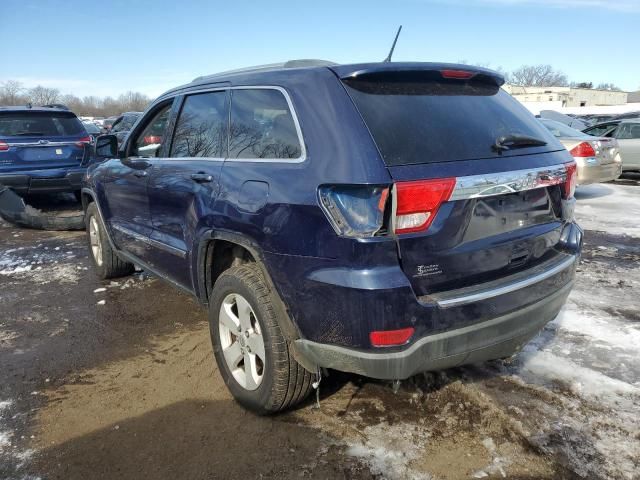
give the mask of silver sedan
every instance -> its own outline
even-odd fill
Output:
[[[617,142],[615,138],[595,137],[581,132],[559,122],[552,120],[541,118],[541,122],[563,145],[575,159],[578,167],[578,185],[611,181],[616,179],[622,174],[622,163]]]

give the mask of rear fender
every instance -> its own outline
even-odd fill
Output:
[[[222,240],[239,245],[249,251],[262,271],[263,276],[270,290],[276,293],[273,299],[282,332],[288,340],[293,341],[301,337],[298,329],[289,314],[289,310],[283,301],[267,269],[265,260],[261,249],[253,240],[246,236],[232,232],[216,230],[207,230],[200,237],[197,247],[196,263],[192,271],[197,273],[194,283],[196,287],[196,296],[202,304],[208,306],[209,294],[207,287],[207,267],[208,253],[216,240]]]

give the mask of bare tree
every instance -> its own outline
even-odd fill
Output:
[[[568,86],[567,76],[560,71],[555,71],[551,65],[524,65],[511,72],[509,78],[511,83],[515,85],[528,87],[531,86],[547,87],[556,86]]]
[[[141,111],[145,109],[149,102],[149,98],[142,94],[138,92],[129,91],[124,94],[120,95],[118,99],[121,105],[130,111]]]
[[[588,89],[592,89],[593,87],[593,82],[571,82],[569,86],[573,88]]]
[[[60,93],[58,89],[53,88],[49,88],[39,85],[35,87],[30,89],[28,93],[29,99],[34,105],[45,105],[50,104],[57,103],[60,97]]]
[[[58,103],[62,103],[75,113],[82,116],[100,116],[105,117],[118,115],[127,111],[141,111],[145,110],[150,101],[149,97],[139,92],[128,91],[117,98],[89,96],[80,98],[72,94],[63,94],[57,89],[44,87],[40,85],[30,89],[25,89],[20,81],[10,80],[0,84],[0,105],[20,105],[29,102],[37,106]]]
[[[18,81],[13,80],[9,80],[2,83],[2,86],[0,88],[0,104],[9,105],[18,105],[24,102],[24,96],[23,94],[25,90],[22,83]]]
[[[622,91],[619,87],[612,83],[601,83],[597,85],[596,89],[615,91]]]

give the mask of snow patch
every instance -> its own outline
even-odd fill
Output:
[[[520,373],[526,379],[534,383],[542,378],[550,381],[557,380],[567,383],[572,387],[572,392],[599,401],[608,403],[614,406],[619,402],[621,396],[637,396],[640,401],[640,388],[619,380],[612,378],[592,369],[582,367],[567,359],[546,351],[535,351],[524,355],[524,363]]]
[[[426,443],[426,439],[416,432],[416,425],[407,423],[391,425],[384,422],[377,425],[365,427],[362,432],[364,440],[360,443],[351,444],[347,450],[347,454],[356,457],[367,464],[373,474],[392,480],[396,479],[429,480],[431,476],[412,470],[409,466],[412,460],[417,459]]]
[[[635,328],[632,324],[620,322],[616,322],[613,317],[602,312],[584,308],[580,309],[573,301],[569,301],[555,320],[556,324],[561,328],[575,333],[592,337],[592,341],[608,343],[617,348],[637,352],[637,348],[640,343],[640,329]]]
[[[596,184],[579,187],[575,195],[577,200],[575,213],[580,225],[587,230],[605,231],[612,234],[640,237],[640,224],[636,222],[630,222],[630,219],[640,219],[640,202],[638,202],[638,187],[609,183],[607,184]]]

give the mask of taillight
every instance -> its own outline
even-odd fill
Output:
[[[90,143],[91,141],[91,137],[89,136],[85,136],[87,137],[82,137],[82,138],[75,142],[75,145],[79,147],[82,147]]]
[[[371,237],[380,232],[383,227],[386,203],[389,193],[389,188],[385,186],[363,186],[335,185],[320,187],[319,192],[320,203],[322,208],[334,229],[339,235],[357,238]]]
[[[5,151],[9,150],[9,145],[5,142],[0,142],[0,151]]]
[[[565,183],[563,185],[563,190],[564,198],[572,198],[575,192],[577,181],[577,165],[575,161],[570,163],[566,163],[565,166],[566,172],[567,174]]]
[[[463,70],[446,69],[440,71],[443,78],[450,79],[469,79],[473,77],[475,73]]]
[[[396,234],[409,233],[423,231],[429,228],[441,205],[449,199],[456,183],[455,177],[441,179],[401,182],[395,183],[395,207],[394,230]]]
[[[374,331],[369,334],[371,344],[376,347],[393,346],[397,346],[406,344],[414,333],[415,329],[412,327],[396,330]]]
[[[570,150],[570,154],[574,157],[595,157],[596,153],[592,145],[588,142],[582,142]]]

